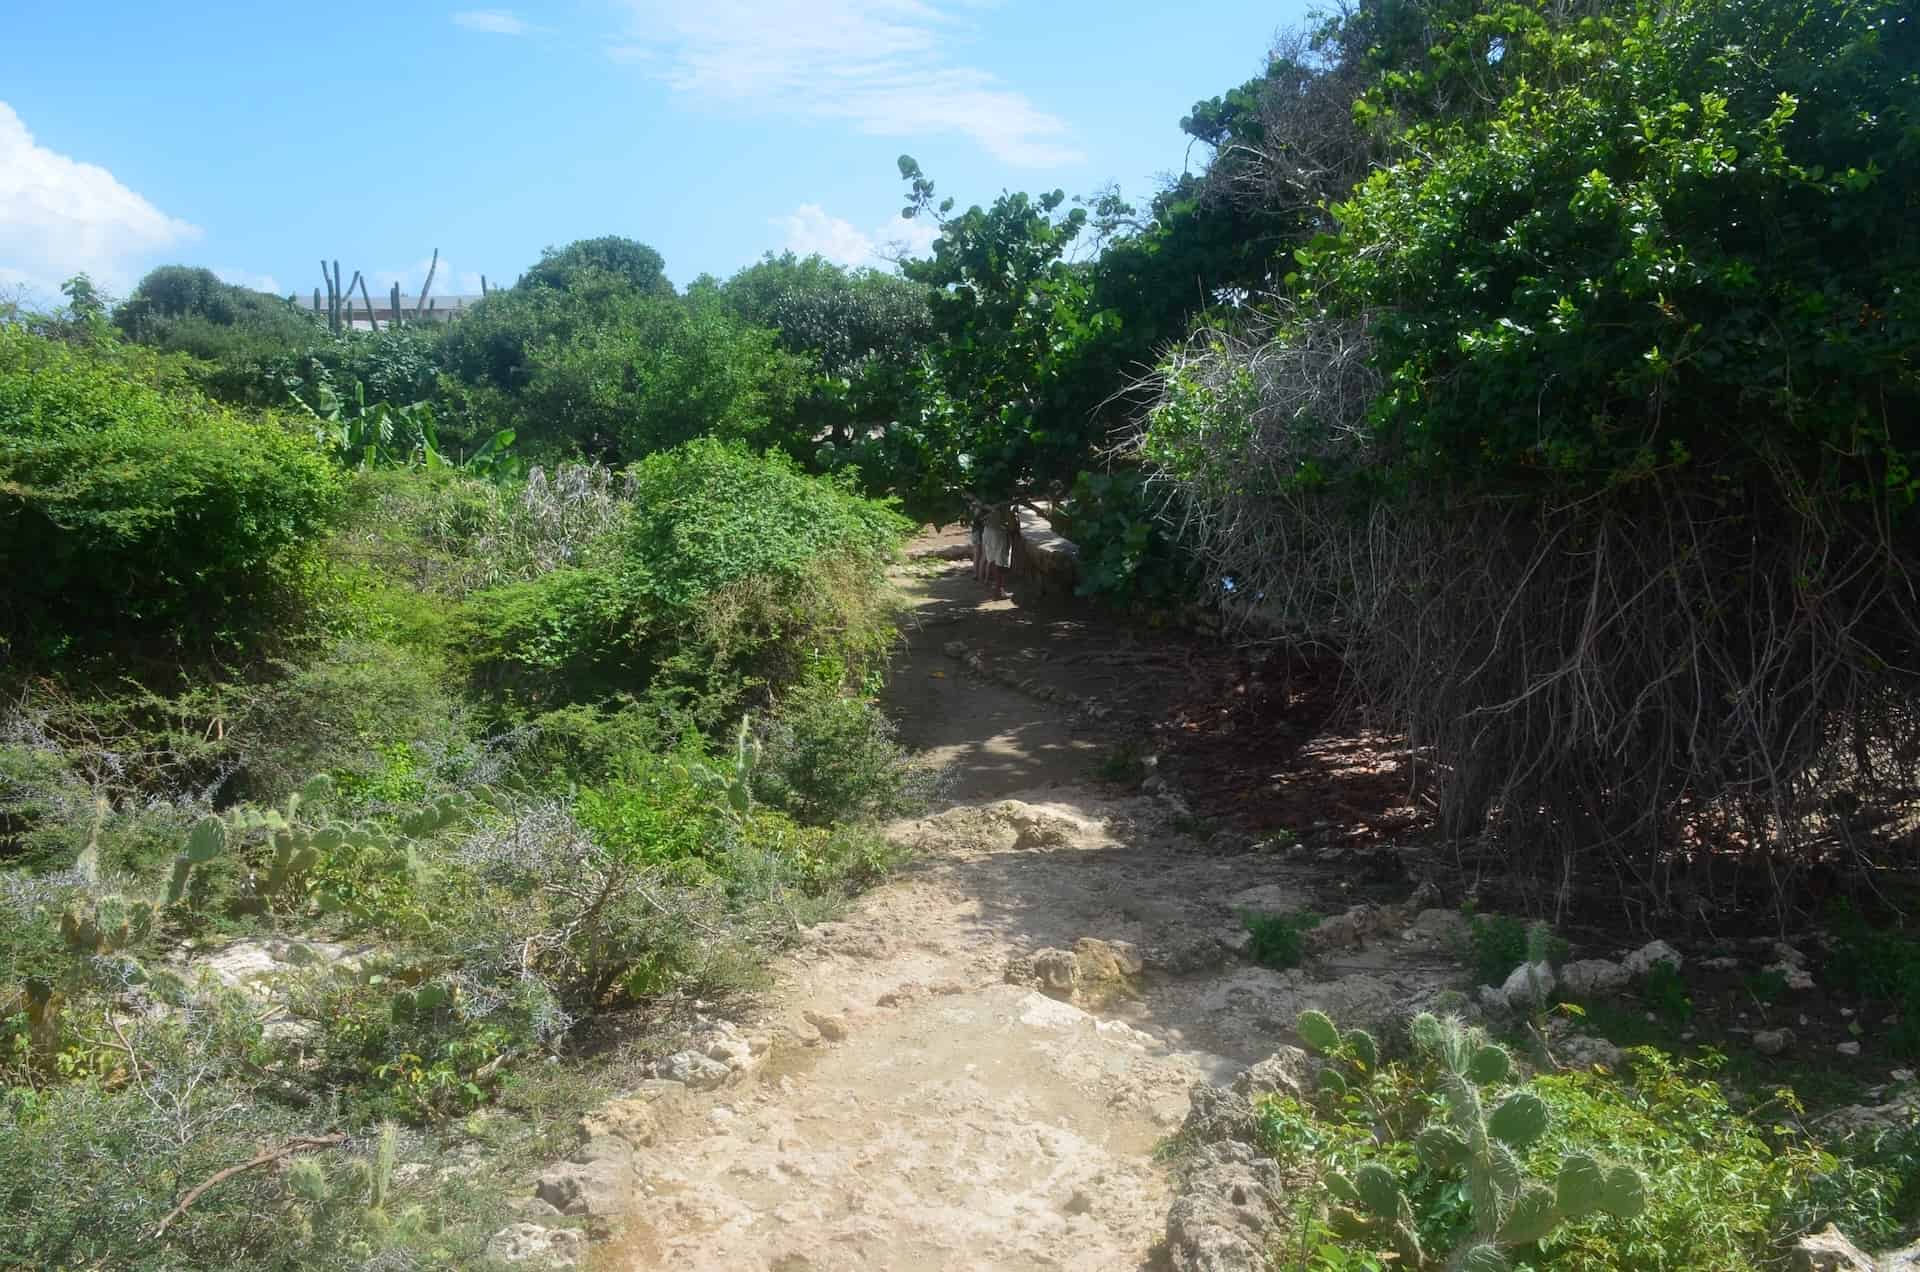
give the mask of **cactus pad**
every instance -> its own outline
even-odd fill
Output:
[[[1356,1173],[1353,1181],[1363,1203],[1375,1216],[1392,1221],[1400,1218],[1402,1207],[1408,1205],[1391,1171],[1381,1164],[1374,1162],[1363,1165]]]
[[[1431,1169],[1442,1170],[1450,1168],[1463,1162],[1467,1156],[1468,1150],[1465,1140],[1455,1131],[1442,1125],[1433,1125],[1423,1131],[1416,1140],[1415,1147],[1421,1161]]]
[[[1616,1166],[1606,1173],[1599,1209],[1620,1218],[1631,1219],[1642,1213],[1646,1206],[1645,1182],[1639,1172],[1628,1166]]]
[[[1473,1054],[1467,1070],[1468,1074],[1477,1084],[1488,1085],[1506,1081],[1512,1072],[1511,1058],[1505,1049],[1497,1044],[1488,1044],[1481,1047]]]
[[[1547,1106],[1538,1096],[1526,1091],[1520,1091],[1507,1096],[1489,1117],[1487,1128],[1490,1135],[1517,1149],[1523,1149],[1539,1138],[1547,1129],[1549,1118]]]
[[[1505,1245],[1524,1245],[1540,1240],[1549,1234],[1561,1221],[1554,1192],[1539,1184],[1528,1184],[1521,1190],[1498,1234],[1498,1240]]]
[[[1310,1009],[1300,1013],[1296,1020],[1296,1031],[1309,1050],[1324,1054],[1336,1050],[1340,1042],[1340,1036],[1333,1022],[1325,1013]]]
[[[1347,1031],[1342,1040],[1347,1053],[1365,1069],[1372,1069],[1378,1067],[1378,1047],[1373,1037],[1367,1031],[1355,1028]]]
[[[1577,1219],[1598,1210],[1605,1195],[1605,1173],[1593,1156],[1583,1153],[1574,1153],[1564,1159],[1556,1183],[1557,1208],[1569,1219]]]

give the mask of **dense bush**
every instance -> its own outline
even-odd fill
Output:
[[[562,457],[579,454],[623,464],[703,435],[768,442],[771,425],[802,386],[802,364],[776,348],[773,332],[744,324],[715,296],[705,293],[685,298],[633,287],[624,276],[585,266],[572,272],[567,290],[540,285],[494,294],[452,327],[440,347],[448,419],[478,438],[511,427],[534,453]]]
[[[1197,561],[1178,542],[1177,508],[1169,507],[1166,491],[1154,492],[1138,469],[1120,469],[1108,472],[1081,472],[1052,524],[1078,547],[1078,593],[1118,603],[1157,607],[1179,606],[1203,593]]]
[[[12,583],[7,627],[41,641],[78,641],[138,630],[149,638],[191,641],[257,632],[273,615],[267,606],[297,552],[318,537],[339,499],[339,477],[311,444],[271,422],[245,418],[187,392],[154,387],[113,353],[79,350],[10,328],[0,328],[0,566]]]
[[[812,676],[784,695],[760,730],[760,756],[751,779],[754,796],[811,826],[886,816],[907,810],[926,798],[925,777],[911,769],[897,740],[895,727],[870,697],[845,692],[838,676]]]
[[[210,357],[230,349],[223,342],[227,334],[239,339],[256,336],[286,339],[312,330],[313,321],[282,298],[224,282],[208,269],[176,265],[159,267],[146,274],[113,313],[114,323],[131,339]],[[194,340],[214,341],[214,347],[195,348]]]
[[[233,726],[244,763],[244,792],[253,799],[278,800],[315,773],[327,773],[358,789],[391,769],[396,754],[410,757],[415,751],[443,755],[459,746],[462,708],[454,697],[443,668],[428,663],[420,653],[378,641],[348,639],[308,662],[283,668],[284,675],[255,692]]]
[[[1388,161],[1333,207],[1336,223],[1298,251],[1280,290],[1206,326],[1165,365],[1144,454],[1180,484],[1194,542],[1273,627],[1335,647],[1379,708],[1431,752],[1443,829],[1462,838],[1496,831],[1528,880],[1562,885],[1584,865],[1669,886],[1649,862],[1688,825],[1777,882],[1776,905],[1795,905],[1794,876],[1836,830],[1827,800],[1876,805],[1918,790],[1910,658],[1920,619],[1906,584],[1920,549],[1911,481],[1920,236],[1913,216],[1919,32],[1899,3],[1745,0],[1739,3],[1361,7],[1341,20],[1396,35],[1403,62],[1370,37],[1359,117],[1384,134]],[[1884,865],[1868,837],[1845,834],[1845,842]]]
[[[621,690],[653,698],[662,708],[685,709],[698,727],[714,728],[757,696],[763,701],[825,659],[856,673],[883,651],[892,636],[882,570],[905,526],[895,514],[824,479],[809,477],[778,456],[757,457],[714,440],[701,440],[648,458],[635,468],[632,510],[582,567],[556,569],[533,580],[484,592],[472,601],[472,650],[484,681],[537,707],[603,698]]]
[[[726,305],[748,323],[774,332],[779,348],[801,360],[805,370],[804,387],[772,423],[771,436],[801,462],[838,463],[856,440],[876,430],[888,430],[914,410],[918,379],[914,374],[931,327],[930,292],[892,273],[844,269],[816,256],[801,259],[790,253],[768,257],[738,272],[719,289]],[[893,489],[893,482],[882,479],[875,489]]]

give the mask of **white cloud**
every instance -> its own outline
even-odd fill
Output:
[[[704,0],[625,0],[634,17],[632,42],[609,50],[616,59],[646,63],[679,92],[710,104],[753,107],[765,114],[794,114],[850,122],[871,135],[906,137],[954,134],[968,136],[1006,163],[1035,167],[1077,162],[1083,156],[1069,144],[1067,125],[985,70],[955,63],[948,47],[965,30],[959,20],[933,0]]]
[[[803,256],[816,254],[841,265],[851,267],[883,267],[899,256],[924,254],[938,235],[938,227],[924,219],[896,219],[864,232],[845,219],[831,216],[819,204],[801,204],[793,213],[771,219],[772,224],[785,230],[784,248]]]
[[[288,292],[273,275],[228,266],[214,267],[213,273],[226,283],[284,297]]]
[[[410,296],[415,295],[424,283],[432,262],[431,256],[425,256],[403,268],[368,271],[366,275],[366,283],[370,294],[377,298],[387,293],[393,283],[398,282],[403,293]],[[433,273],[433,287],[429,297],[458,295],[480,296],[482,272],[458,269],[444,253]],[[511,284],[512,279],[489,276],[486,281],[489,287]],[[343,281],[351,276],[351,270],[343,270]]]
[[[16,111],[0,100],[0,281],[51,293],[64,278],[85,270],[103,289],[122,293],[133,283],[137,267],[154,254],[199,237],[200,229],[183,220],[168,216],[98,165],[81,162],[37,144]]]
[[[526,34],[531,28],[525,21],[508,10],[469,10],[455,13],[452,17],[454,24],[468,30],[483,33],[516,36]]]

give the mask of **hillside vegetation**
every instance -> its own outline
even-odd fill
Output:
[[[1280,40],[1259,77],[1199,102],[1179,125],[1197,162],[1138,205],[1114,190],[1014,192],[963,209],[903,155],[904,214],[938,230],[927,254],[882,272],[785,255],[676,287],[659,252],[620,235],[557,246],[453,321],[334,332],[292,303],[168,265],[116,302],[76,277],[59,312],[0,316],[0,1264],[60,1268],[482,1267],[508,1175],[567,1144],[576,1115],[638,1072],[651,1033],[750,992],[775,952],[894,864],[876,827],[932,788],[875,705],[896,631],[886,572],[914,524],[959,518],[968,498],[1041,502],[1080,550],[1080,593],[1120,621],[1206,616],[1233,638],[1314,657],[1345,707],[1408,746],[1416,802],[1506,908],[1555,923],[1582,912],[1661,932],[1830,930],[1831,968],[1890,1057],[1920,1057],[1920,510],[1920,20],[1904,0],[1364,0]],[[1602,1076],[1540,1080],[1560,1148],[1642,1137],[1641,1167],[1724,1208],[1731,1191],[1768,1195],[1705,1237],[1663,1200],[1664,1241],[1612,1248],[1581,1228],[1496,1251],[1546,1267],[1778,1266],[1790,1237],[1838,1215],[1890,1241],[1920,1221],[1919,1146],[1903,1131],[1834,1156],[1793,1130],[1791,1157],[1769,1167],[1764,1127],[1799,1111],[1791,1091],[1758,1108],[1716,1069],[1647,1054],[1639,1094]],[[1440,1043],[1357,1079],[1353,1099],[1261,1106],[1265,1151],[1319,1178],[1378,1167],[1387,1184],[1306,1267],[1419,1266],[1494,1221],[1393,1136],[1439,1107]],[[1506,936],[1495,977],[1538,960],[1511,917]],[[1261,949],[1297,946],[1300,934],[1272,917]]]

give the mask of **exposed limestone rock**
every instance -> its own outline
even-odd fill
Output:
[[[1660,940],[1655,940],[1626,956],[1621,962],[1631,977],[1645,977],[1656,963],[1663,962],[1671,963],[1677,972],[1684,963],[1681,954],[1669,944]]]
[[[299,969],[330,968],[346,971],[358,970],[371,947],[352,947],[332,942],[273,937],[242,939],[193,960],[189,965],[189,973],[205,972],[229,988],[244,989],[264,995],[270,993],[279,977]]]
[[[620,1215],[631,1205],[640,1179],[630,1148],[617,1139],[590,1140],[575,1157],[584,1159],[554,1164],[540,1175],[536,1187],[536,1196],[552,1205],[564,1215],[608,1218]]]
[[[508,1264],[532,1264],[548,1268],[569,1269],[578,1267],[587,1255],[587,1235],[575,1229],[550,1228],[522,1221],[503,1229],[490,1238],[485,1248],[486,1258]]]
[[[1920,1242],[1916,1242],[1902,1249],[1883,1254],[1877,1257],[1877,1272],[1920,1272]]]
[[[1442,899],[1441,889],[1430,878],[1420,882],[1401,908],[1408,914],[1420,914],[1440,906]]]
[[[1622,1049],[1608,1040],[1575,1033],[1559,1040],[1553,1046],[1559,1062],[1568,1069],[1584,1070],[1597,1067],[1616,1071],[1625,1060]]]
[[[1278,1167],[1246,1143],[1230,1141],[1206,1145],[1185,1168],[1178,1196],[1170,1209],[1167,1222],[1167,1252],[1174,1272],[1260,1272],[1267,1267],[1266,1252],[1283,1201]]]
[[[1243,890],[1228,898],[1227,904],[1237,914],[1251,911],[1257,913],[1283,913],[1301,909],[1304,899],[1299,889],[1290,885],[1274,883],[1261,885]]]
[[[1836,1134],[1855,1132],[1871,1133],[1883,1128],[1896,1128],[1920,1124],[1920,1091],[1910,1091],[1880,1105],[1854,1105],[1843,1107],[1825,1115],[1821,1120]]]
[[[1780,976],[1789,990],[1796,992],[1808,992],[1815,988],[1815,981],[1812,975],[1802,964],[1783,959],[1778,962],[1768,965],[1764,970]]]
[[[1078,940],[1071,951],[1054,948],[1042,949],[1029,956],[1010,961],[1005,978],[1009,983],[1033,986],[1058,999],[1095,1007],[1135,993],[1145,964],[1135,946],[1125,941],[1107,941],[1091,937]]]
[[[1303,943],[1310,952],[1319,953],[1340,949],[1358,948],[1363,946],[1367,938],[1386,928],[1376,907],[1362,904],[1352,907],[1343,914],[1329,917],[1303,934]]]
[[[1183,933],[1154,946],[1146,952],[1144,962],[1156,972],[1174,976],[1184,976],[1215,971],[1232,961],[1235,947],[1221,936],[1209,933]],[[1243,947],[1251,940],[1251,934],[1241,927],[1234,930],[1233,937]]]
[[[1791,1249],[1789,1266],[1796,1272],[1875,1272],[1874,1261],[1855,1246],[1830,1223],[1822,1232],[1799,1238]]]
[[[1304,1100],[1313,1091],[1316,1068],[1315,1060],[1300,1047],[1287,1046],[1238,1074],[1233,1081],[1231,1090],[1250,1102],[1266,1095],[1278,1094]]]
[[[1785,1028],[1757,1031],[1753,1036],[1754,1049],[1764,1055],[1773,1056],[1784,1054],[1793,1046],[1795,1039],[1794,1031]]]
[[[1190,1108],[1180,1134],[1191,1143],[1205,1144],[1228,1140],[1253,1141],[1257,1134],[1257,1120],[1248,1094],[1202,1082],[1195,1085],[1190,1092]]]
[[[1583,997],[1611,994],[1625,988],[1630,978],[1628,971],[1622,964],[1602,959],[1587,959],[1564,964],[1559,974],[1561,983],[1568,993]]]
[[[1514,970],[1501,988],[1502,999],[1512,1009],[1543,1007],[1549,1001],[1557,983],[1555,975],[1549,963],[1543,960],[1532,964],[1524,964]]]
[[[850,1033],[845,1017],[808,1010],[802,1014],[807,1022],[819,1031],[822,1038],[829,1042],[840,1042],[845,1040]]]
[[[583,1115],[579,1124],[583,1137],[588,1140],[612,1138],[634,1146],[651,1144],[659,1130],[659,1119],[651,1100],[641,1097],[629,1097],[611,1101]]]
[[[725,1083],[732,1073],[726,1064],[712,1059],[698,1052],[689,1050],[676,1053],[657,1063],[656,1070],[659,1077],[683,1083],[692,1090],[706,1090],[715,1088]]]
[[[1468,933],[1467,919],[1457,911],[1435,908],[1427,908],[1419,911],[1411,927],[1417,935],[1436,942],[1449,945],[1464,942]]]

